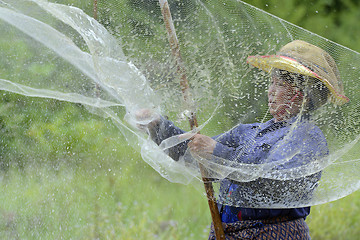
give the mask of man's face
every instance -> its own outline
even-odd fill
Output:
[[[290,118],[294,116],[300,112],[300,108],[303,100],[303,96],[300,90],[289,82],[283,79],[282,75],[276,74],[276,72],[271,75],[271,82],[268,91],[268,103],[270,114],[274,117],[276,121],[282,121]]]

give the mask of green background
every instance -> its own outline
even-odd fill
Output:
[[[192,187],[170,183],[161,177],[142,160],[139,154],[134,151],[111,123],[91,114],[80,105],[26,97],[0,91],[0,183],[2,190],[0,201],[0,238],[5,239],[206,239],[209,225],[211,221],[206,199],[202,195],[201,191]],[[276,1],[254,1],[247,2],[288,21],[359,52],[360,19],[359,2],[350,0],[336,1],[329,0],[307,1],[290,0]],[[313,207],[311,216],[307,219],[313,239],[356,239],[360,233],[360,211],[359,192],[332,203]],[[140,8],[157,11],[152,1],[142,0],[134,0],[133,3]],[[12,45],[1,43],[2,50],[9,49]],[[85,11],[92,14],[91,0]],[[47,72],[46,68],[35,68],[34,71]],[[139,31],[146,28],[138,23]],[[106,0],[109,4],[116,1]],[[106,26],[105,16],[102,23]]]

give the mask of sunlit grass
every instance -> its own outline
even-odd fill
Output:
[[[103,161],[101,165],[93,159],[89,162],[77,167],[62,166],[55,169],[44,166],[30,166],[21,171],[15,168],[2,175],[0,183],[2,191],[0,198],[0,239],[131,239],[207,239],[209,225],[211,220],[206,200],[198,189],[188,186],[171,183],[161,177],[129,149],[122,160]],[[310,227],[312,239],[356,239],[360,233],[360,193],[355,193],[341,200],[312,208],[312,212],[307,221]]]
[[[310,215],[307,220],[307,222],[309,225],[312,238],[316,240],[317,239],[337,240],[360,239],[360,192],[358,191],[342,199],[329,203],[313,207]]]
[[[65,168],[56,171],[50,168],[43,167],[31,168],[21,172],[14,169],[10,170],[1,180],[2,193],[0,199],[0,239],[205,239],[208,233],[208,227],[210,220],[205,198],[193,187],[169,183],[144,164],[136,161],[132,164],[128,164],[120,169],[71,169]]]

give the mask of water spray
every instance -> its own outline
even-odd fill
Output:
[[[177,72],[181,79],[180,84],[184,99],[185,103],[189,103],[190,100],[189,95],[189,84],[186,75],[185,67],[182,60],[178,41],[169,6],[167,0],[159,0],[161,10],[164,20],[168,35],[171,50],[176,62]],[[219,211],[217,207],[216,199],[214,195],[214,190],[210,179],[206,178],[206,170],[204,166],[199,162],[199,166],[206,193],[214,227],[216,239],[223,240],[225,239],[224,231],[222,225],[222,223]],[[192,112],[188,117],[191,129],[198,126],[196,114]]]

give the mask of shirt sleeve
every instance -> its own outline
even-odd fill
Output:
[[[161,116],[160,121],[150,135],[152,139],[156,144],[160,145],[162,141],[173,136],[179,135],[185,133],[185,131],[181,129],[174,125],[174,123],[168,120]],[[187,142],[189,141],[185,141],[178,144],[166,150],[168,155],[176,161],[178,161],[181,156],[184,155],[187,148]]]
[[[291,132],[280,141],[272,147],[269,153],[267,161],[268,162],[274,163],[274,169],[278,170],[283,169],[288,169],[306,165],[314,161],[322,158],[327,155],[329,151],[327,145],[326,139],[320,129],[314,125],[306,124],[307,125],[300,126],[296,129]]]
[[[213,155],[214,155],[221,158],[227,159],[231,159],[234,157],[232,157],[236,151],[242,148],[242,143],[241,145],[242,140],[242,136],[246,131],[246,127],[243,126],[245,125],[238,125],[238,126],[224,133],[214,137],[212,138],[217,141],[217,143],[213,151]]]
[[[215,147],[213,153],[214,156],[229,160],[247,164],[259,164],[264,162],[269,151],[271,146],[273,146],[279,139],[278,137],[274,137],[265,143],[259,143],[254,140],[257,131],[250,130],[257,126],[253,125],[244,125],[238,127],[233,130],[226,133],[220,137],[221,141],[216,140],[218,141]]]
[[[326,140],[319,128],[310,124],[301,124],[294,129],[290,129],[286,135],[279,135],[273,134],[272,137],[267,139],[267,141],[260,141],[258,142],[254,140],[255,136],[249,138],[241,139],[240,134],[252,134],[247,131],[230,131],[219,138],[223,141],[218,141],[213,152],[215,156],[232,161],[249,164],[255,164],[272,163],[278,165],[278,168],[290,168],[295,167],[309,163],[313,159],[318,159],[318,158],[326,155],[328,151]]]

